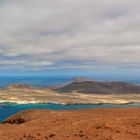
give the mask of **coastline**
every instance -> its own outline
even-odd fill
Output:
[[[91,109],[97,109],[97,108],[99,109],[106,108],[104,109],[113,108],[111,109],[116,108],[140,108],[140,104],[132,103],[134,104],[122,104],[124,105],[118,104],[77,104],[69,105],[55,104],[51,103],[43,104],[22,104],[10,103],[6,102],[8,103],[1,103],[0,106],[0,113],[1,111],[0,117],[0,121],[2,121],[9,117],[10,116],[14,115],[15,114],[20,111],[27,110],[36,109],[55,110],[75,110],[88,109],[86,110]]]
[[[60,105],[68,106],[71,105],[102,105],[106,104],[115,105],[123,105],[136,104],[140,104],[140,102],[133,102],[121,103],[117,102],[119,103],[107,103],[109,102],[103,103],[98,102],[100,103],[68,103],[70,104],[66,103],[55,102],[53,101],[43,102],[37,101],[39,102],[35,101],[14,101],[10,100],[12,101],[6,100],[2,101],[0,101],[0,104],[12,104],[21,105],[34,104],[32,105],[36,104],[40,105],[38,104],[45,104]]]

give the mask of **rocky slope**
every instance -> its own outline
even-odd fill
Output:
[[[60,88],[57,88],[56,91],[59,92],[65,92],[65,93],[69,92],[86,93],[108,94],[117,93],[117,94],[119,93],[123,94],[124,93],[140,93],[140,86],[129,83],[121,82],[102,82],[92,81],[76,82],[75,81],[67,85]]]
[[[63,111],[40,110],[30,110],[21,112],[9,118],[0,124],[0,140],[140,140],[140,108],[127,108],[125,109],[87,109],[83,110]]]

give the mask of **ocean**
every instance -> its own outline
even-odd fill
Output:
[[[4,103],[5,104],[0,104],[0,121],[2,121],[8,117],[20,111],[28,109],[44,109],[61,110],[68,110],[75,109],[92,108],[104,108],[121,107],[140,107],[140,104],[136,104],[118,105],[111,104],[93,105],[71,105],[67,106],[55,104],[32,104],[20,105],[16,104]],[[72,82],[73,77],[65,76],[57,76],[53,77],[43,76],[0,76],[0,88],[4,88],[12,84],[28,84],[34,87],[45,87],[57,85],[61,85],[69,83],[71,80]]]
[[[3,88],[13,84],[28,84],[34,87],[45,87],[59,85],[67,84],[68,83],[74,79],[74,76],[0,76],[0,88]],[[91,78],[93,78],[94,80],[103,81],[121,81],[133,83],[140,84],[140,80],[129,80],[113,79],[111,80],[106,78],[104,79],[99,78],[94,79],[94,77],[91,76]]]
[[[75,76],[0,76],[0,88],[4,88],[12,84],[28,84],[34,87],[46,87],[50,86],[61,85],[66,84],[72,81],[74,77]],[[90,77],[93,78],[94,80],[105,81],[120,81],[129,82],[133,83],[140,84],[140,80],[115,80],[117,79],[108,80],[111,78],[105,79],[98,78],[94,79],[95,78],[94,77]]]
[[[69,82],[73,79],[73,77],[67,76],[49,76],[51,77],[47,76],[0,76],[0,88],[4,88],[10,85],[15,84],[26,84],[30,85],[34,87],[45,87],[57,85],[61,85],[65,84]]]

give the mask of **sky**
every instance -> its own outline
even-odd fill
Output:
[[[65,74],[70,75],[74,74],[85,75],[98,75],[116,77],[123,77],[121,76],[136,78],[140,77],[138,75],[140,72],[140,10],[140,0],[0,0],[0,75],[7,74],[50,74],[54,75]]]

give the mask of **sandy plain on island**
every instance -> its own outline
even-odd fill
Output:
[[[121,104],[136,103],[140,103],[140,94],[134,94],[130,93],[126,94],[98,94],[94,93],[90,94],[84,93],[75,93],[77,92],[69,93],[59,93],[47,88],[7,88],[5,89],[0,89],[0,103],[8,102],[20,104],[37,103],[47,103],[62,104],[66,105],[73,104],[104,104],[108,103],[113,104]]]

